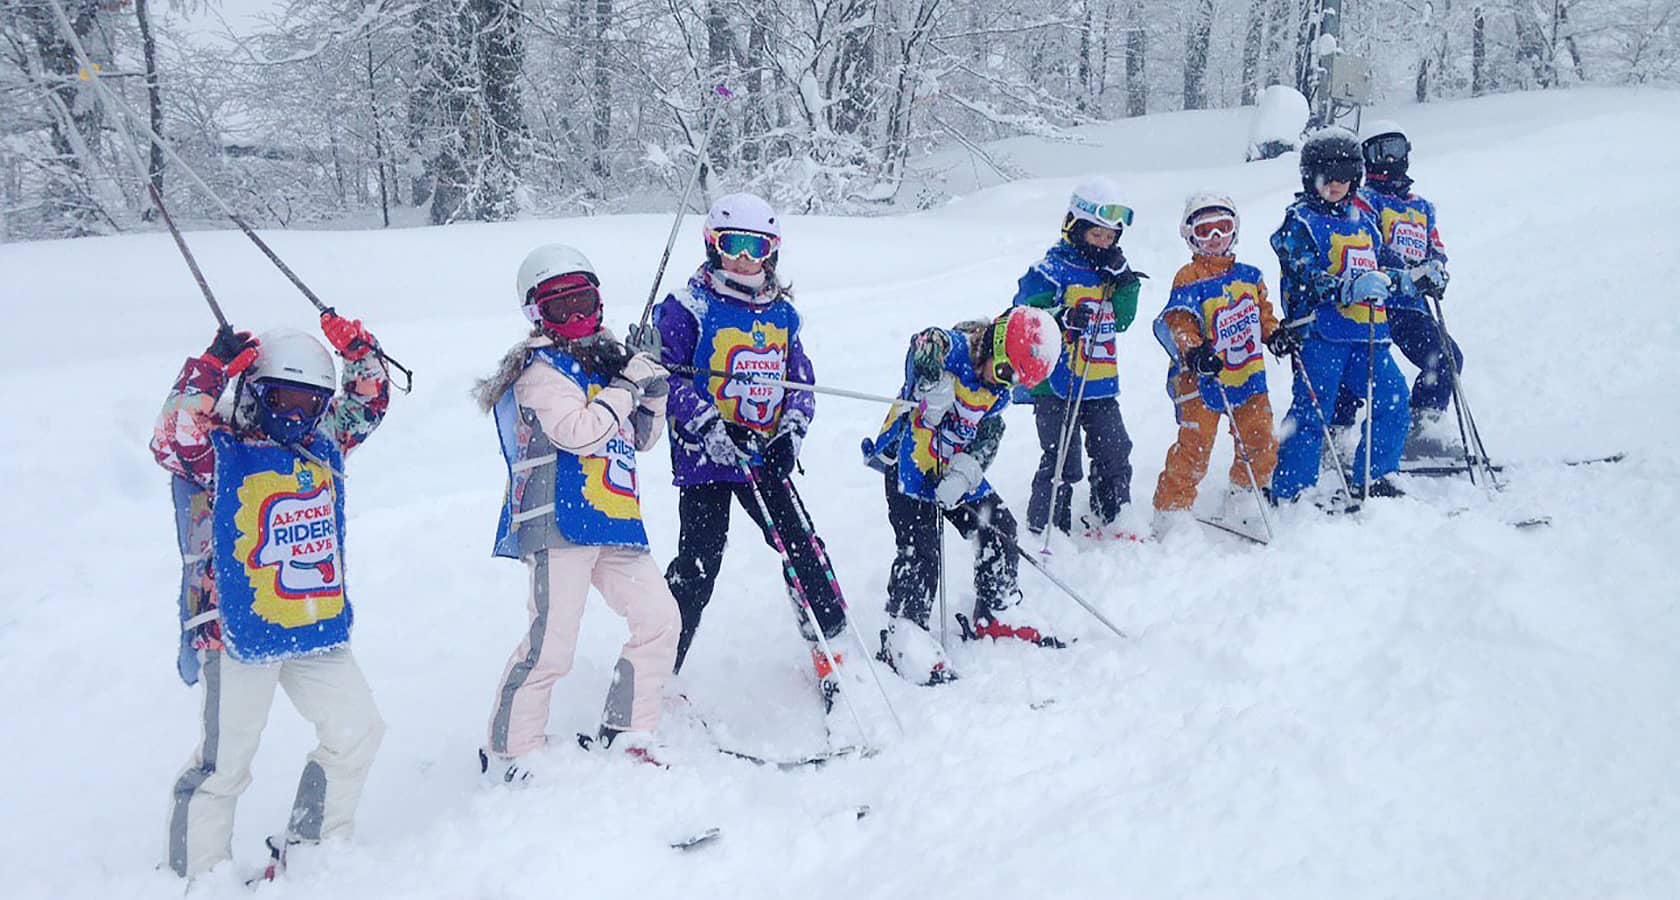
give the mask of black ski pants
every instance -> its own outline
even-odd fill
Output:
[[[680,532],[677,555],[666,568],[665,578],[680,610],[681,626],[675,668],[680,671],[706,606],[711,600],[726,545],[732,501],[738,501],[763,532],[765,543],[775,547],[774,536],[764,520],[749,484],[720,482],[679,487]],[[776,533],[780,534],[798,580],[826,637],[835,637],[845,628],[845,619],[839,596],[809,534],[802,527],[790,481],[761,478],[758,483]],[[796,587],[783,566],[783,573],[802,633],[809,630],[793,593]]]
[[[1083,476],[1079,437],[1083,433],[1085,454],[1091,458],[1090,508],[1099,521],[1105,524],[1113,521],[1122,506],[1131,502],[1132,466],[1129,459],[1133,444],[1123,422],[1117,398],[1083,399],[1080,405],[1070,447],[1063,469],[1063,482],[1057,493],[1054,514],[1054,526],[1065,533],[1070,531],[1073,487]],[[1040,534],[1051,520],[1051,489],[1068,400],[1052,396],[1034,398],[1034,417],[1041,450],[1041,460],[1033,480],[1027,514],[1029,530]]]
[[[974,569],[975,617],[990,616],[990,611],[1008,605],[1017,591],[1019,552],[1016,542],[1017,522],[995,493],[949,510],[942,510],[937,503],[908,496],[899,491],[897,468],[889,465],[885,477],[888,518],[895,535],[896,553],[889,577],[886,613],[908,619],[927,629],[940,575],[941,530],[944,521],[950,521],[964,538],[976,542]]]

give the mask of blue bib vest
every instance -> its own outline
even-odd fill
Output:
[[[555,449],[545,438],[535,417],[521,414],[511,385],[494,406],[494,416],[508,477],[493,553],[497,556],[517,559],[523,555],[519,540],[520,526],[537,519],[549,519],[567,541],[575,544],[644,547],[649,545],[640,513],[633,428],[628,421],[621,423],[618,433],[597,453],[585,457]],[[586,373],[573,357],[553,347],[534,350],[530,363],[548,365],[572,379],[591,401],[611,379]],[[552,498],[526,496],[552,482]]]
[[[940,475],[952,456],[965,450],[976,435],[982,420],[999,414],[1010,402],[1008,389],[985,384],[970,359],[968,336],[948,329],[951,346],[944,361],[944,369],[953,375],[955,383],[955,402],[939,423],[924,423],[917,408],[890,414],[876,438],[862,442],[866,464],[883,469],[891,462],[897,461],[899,488],[904,495],[932,501]],[[985,479],[963,498],[966,503],[988,495],[993,490]],[[908,400],[914,387],[910,360],[906,361],[905,385],[899,396]]]
[[[1388,262],[1395,266],[1413,266],[1431,257],[1432,239],[1436,225],[1434,207],[1430,202],[1413,194],[1397,196],[1362,186],[1359,198],[1370,208],[1379,228],[1382,245],[1393,257]],[[1402,292],[1397,284],[1389,302],[1392,307],[1421,311],[1425,309],[1424,301],[1420,294]]]
[[[799,316],[790,303],[779,300],[759,309],[713,297],[701,318],[693,365],[698,368],[786,380],[792,340],[799,327]],[[711,400],[725,422],[737,424],[766,435],[775,433],[779,424],[785,393],[784,387],[697,374],[694,380],[696,390]]]
[[[1166,322],[1168,312],[1181,311],[1194,317],[1199,324],[1201,334],[1224,366],[1216,376],[1198,376],[1198,395],[1209,410],[1226,412],[1219,385],[1234,407],[1267,390],[1262,339],[1260,286],[1263,277],[1258,268],[1237,262],[1219,276],[1192,282],[1173,289],[1161,314],[1153,322],[1153,333],[1173,360],[1168,373],[1168,392],[1172,394],[1172,382],[1180,370],[1177,349]]]
[[[1117,325],[1112,304],[1114,286],[1101,272],[1073,264],[1055,255],[1048,255],[1034,267],[1034,271],[1058,287],[1061,306],[1065,309],[1084,304],[1093,310],[1091,321],[1083,336],[1075,341],[1064,338],[1062,354],[1049,378],[1050,389],[1059,397],[1065,398],[1077,391],[1077,383],[1082,373],[1085,381],[1083,397],[1088,400],[1115,397],[1119,392],[1117,361]]]
[[[211,569],[216,592],[223,644],[234,659],[249,663],[273,662],[328,650],[348,642],[353,615],[345,589],[343,487],[334,470],[342,470],[342,456],[336,444],[322,433],[313,434],[304,446],[320,463],[279,445],[245,441],[224,430],[209,435],[215,451],[214,483],[215,498],[211,511]]]
[[[1347,283],[1361,273],[1379,268],[1377,255],[1379,238],[1369,218],[1350,203],[1344,216],[1327,215],[1301,203],[1291,209],[1308,227],[1315,247],[1315,269],[1326,272]],[[1380,301],[1352,304],[1342,308],[1332,296],[1317,305],[1314,335],[1320,339],[1338,342],[1363,342],[1372,336],[1371,324],[1375,325],[1374,340],[1387,343],[1389,336],[1386,305]],[[1289,292],[1294,288],[1286,276],[1283,290]]]

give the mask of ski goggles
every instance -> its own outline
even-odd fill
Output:
[[[1397,162],[1407,158],[1411,148],[1409,141],[1403,134],[1387,134],[1368,139],[1363,145],[1362,150],[1366,163],[1384,163]]]
[[[316,419],[324,413],[334,393],[328,389],[278,381],[261,380],[250,385],[252,392],[264,409],[274,414],[286,417],[297,417],[307,420]]]
[[[1007,356],[1007,329],[1005,325],[999,324],[993,327],[992,340],[992,350],[990,364],[992,378],[996,383],[1011,387],[1016,381],[1016,373]]]
[[[536,302],[537,311],[543,320],[555,324],[563,324],[585,318],[598,312],[601,306],[600,294],[592,288],[574,290],[568,293],[556,294],[540,297]]]
[[[535,311],[536,315],[545,321],[556,324],[562,324],[586,317],[599,310],[602,301],[594,281],[585,273],[568,273],[544,280],[529,291],[527,297],[527,306]]]
[[[768,259],[778,249],[779,239],[773,236],[756,232],[721,229],[712,232],[712,242],[720,256],[728,258],[744,258],[761,262]]]
[[[1321,183],[1345,182],[1350,184],[1361,177],[1363,173],[1363,165],[1357,160],[1338,159],[1324,163],[1318,170],[1317,175]]]
[[[1234,235],[1237,228],[1237,223],[1235,217],[1228,213],[1220,212],[1193,220],[1189,228],[1194,238],[1200,241],[1210,241]]]
[[[1091,203],[1081,198],[1076,198],[1073,205],[1080,211],[1091,217],[1097,224],[1117,230],[1131,225],[1133,220],[1133,210],[1122,204],[1115,203],[1099,204]]]

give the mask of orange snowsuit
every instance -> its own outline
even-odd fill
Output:
[[[1179,365],[1169,383],[1179,427],[1176,443],[1169,449],[1154,497],[1155,510],[1189,510],[1195,500],[1199,483],[1205,475],[1222,413],[1210,409],[1200,397],[1197,374]],[[1254,477],[1262,485],[1269,484],[1277,459],[1277,441],[1273,431],[1273,417],[1267,393],[1262,392],[1235,406],[1232,420],[1249,455]],[[1176,346],[1179,360],[1189,351],[1211,339],[1193,313],[1169,308],[1160,319]],[[1235,262],[1233,257],[1196,256],[1175,275],[1174,289],[1199,281],[1224,276]],[[1278,325],[1267,296],[1264,282],[1257,284],[1262,340],[1270,337]],[[1241,454],[1234,451],[1229,475],[1232,486],[1252,486]]]

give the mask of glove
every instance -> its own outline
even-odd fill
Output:
[[[1392,281],[1386,272],[1378,270],[1366,270],[1344,285],[1339,305],[1343,307],[1361,303],[1371,303],[1376,304],[1385,303],[1392,292]]]
[[[1401,287],[1407,294],[1428,294],[1437,295],[1446,287],[1449,277],[1443,262],[1437,259],[1430,259],[1401,271]]]
[[[913,395],[918,401],[918,417],[924,426],[933,427],[938,425],[955,403],[954,378],[948,373],[942,373],[938,381],[928,385],[918,385]]]
[[[646,325],[631,325],[625,343],[626,347],[634,353],[645,354],[657,360],[662,357],[662,341],[660,333],[655,325],[651,323]]]
[[[625,361],[614,381],[618,386],[627,386],[636,398],[665,396],[669,391],[668,377],[670,373],[646,353],[636,352]]]
[[[1216,375],[1223,370],[1223,361],[1208,343],[1202,343],[1192,348],[1185,353],[1185,361],[1193,370],[1202,375],[1207,376]]]
[[[806,430],[805,418],[795,412],[784,416],[779,433],[763,449],[763,472],[774,481],[786,480],[795,468]]]
[[[751,455],[741,448],[720,416],[713,410],[710,414],[709,421],[698,429],[699,437],[703,452],[709,460],[718,465],[735,468],[743,461],[751,459]]]
[[[219,328],[214,339],[200,359],[230,377],[237,376],[254,362],[258,354],[259,342],[247,331],[234,332],[230,327]]]
[[[1078,304],[1064,309],[1061,319],[1064,334],[1071,338],[1083,333],[1090,325],[1094,313],[1088,304]]]
[[[964,498],[982,481],[983,474],[978,461],[968,453],[957,453],[952,456],[946,466],[945,471],[935,489],[935,499],[942,508],[948,510],[961,506]]]
[[[374,340],[358,320],[346,319],[329,310],[321,313],[320,321],[323,333],[332,345],[346,360],[355,361],[364,358],[373,350]]]
[[[1285,325],[1281,325],[1275,329],[1270,337],[1265,339],[1266,345],[1275,357],[1281,358],[1293,355],[1301,349],[1302,343],[1302,336],[1298,328]]]

